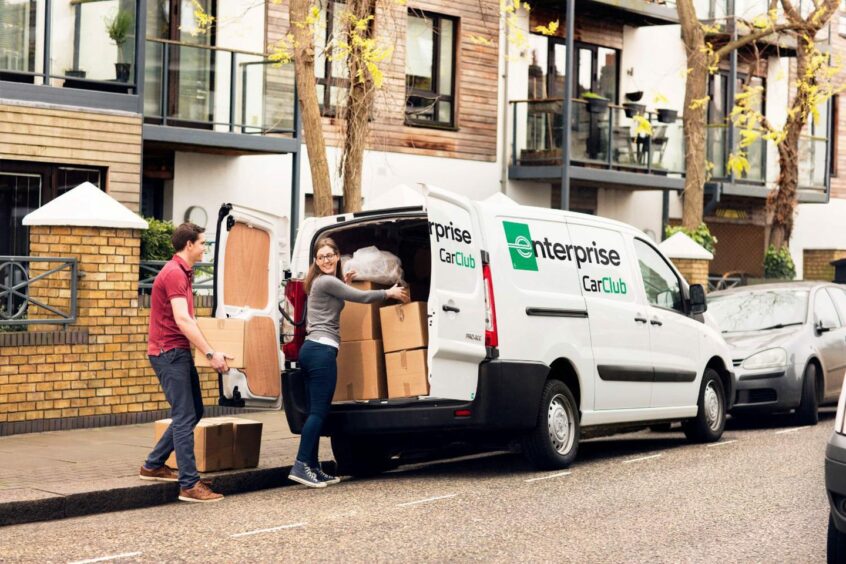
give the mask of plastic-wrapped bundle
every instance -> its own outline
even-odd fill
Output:
[[[392,285],[402,280],[403,272],[400,259],[395,255],[389,252],[380,250],[373,245],[356,250],[352,256],[346,255],[341,258],[341,264],[343,275],[353,270],[356,274],[354,280],[377,282],[381,284]]]

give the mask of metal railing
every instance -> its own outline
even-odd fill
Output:
[[[152,289],[155,279],[163,267],[169,261],[140,261],[138,293],[149,293]],[[213,290],[214,266],[212,262],[199,262],[194,264],[194,279],[192,285],[194,292],[206,293]]]
[[[20,326],[39,324],[54,324],[69,325],[77,321],[78,265],[76,258],[64,258],[17,256],[0,256],[0,327]],[[62,282],[59,288],[51,286],[49,290],[54,290],[63,303],[68,303],[65,309],[44,302],[48,292],[44,292],[45,298],[34,298],[31,291],[34,284],[43,281],[54,282],[58,280]],[[54,263],[58,265],[38,272],[35,276],[31,276],[30,267],[34,263]],[[54,317],[44,316],[39,313],[37,317],[30,317],[30,310],[33,306],[50,313]],[[63,272],[69,272],[67,278],[59,274]]]

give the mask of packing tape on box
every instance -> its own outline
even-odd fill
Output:
[[[406,352],[407,351],[403,350],[400,355],[400,363],[403,370],[406,371],[408,370],[407,357]]]
[[[404,391],[404,395],[407,396],[411,396],[411,387],[409,383],[405,382],[403,384]]]
[[[396,310],[399,321],[402,322],[404,321],[404,306],[400,304],[400,307],[395,308]]]

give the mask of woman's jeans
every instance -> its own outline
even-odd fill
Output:
[[[336,360],[338,350],[334,347],[312,341],[306,340],[299,352],[299,364],[305,378],[308,416],[301,432],[301,439],[297,459],[311,467],[318,467],[318,449],[321,432],[326,418],[329,412],[337,381],[337,367]]]

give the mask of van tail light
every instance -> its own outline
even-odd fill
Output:
[[[498,347],[498,336],[494,295],[491,273],[489,264],[483,264],[483,277],[485,285],[485,347]]]
[[[306,329],[305,318],[307,296],[304,289],[304,283],[300,280],[287,280],[285,288],[285,300],[283,316],[282,348],[286,361],[297,361],[299,350],[304,342]]]

